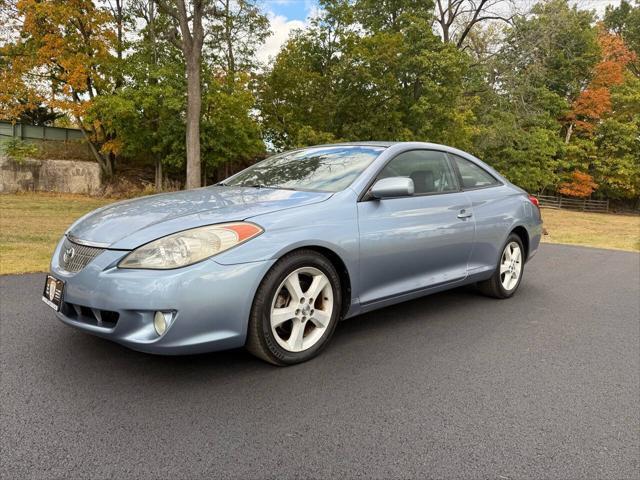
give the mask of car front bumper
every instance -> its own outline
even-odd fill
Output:
[[[274,262],[273,260],[227,265],[220,264],[211,259],[183,268],[171,270],[138,270],[120,269],[115,265],[129,252],[123,251],[105,250],[79,272],[74,274],[64,271],[58,263],[61,242],[54,253],[51,265],[51,274],[65,282],[62,310],[56,314],[62,322],[79,329],[114,341],[136,350],[158,354],[190,354],[235,348],[244,345],[250,311],[255,293],[262,278]],[[156,311],[164,312],[172,320],[163,335],[159,336],[153,327],[153,319]]]

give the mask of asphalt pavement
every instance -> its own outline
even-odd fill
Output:
[[[640,258],[638,254],[546,244],[527,267],[519,293],[512,299],[500,301],[480,296],[471,289],[460,289],[387,308],[340,323],[330,346],[315,360],[295,367],[277,368],[259,361],[241,350],[188,357],[160,357],[138,353],[62,325],[40,299],[44,275],[0,276],[0,478],[56,478],[343,478],[639,479],[640,475]]]

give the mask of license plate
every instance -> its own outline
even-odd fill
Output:
[[[62,302],[64,286],[64,281],[57,279],[51,275],[47,275],[44,288],[42,299],[45,303],[55,310],[56,312],[60,310]]]

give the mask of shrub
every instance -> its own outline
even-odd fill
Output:
[[[6,156],[19,164],[23,164],[26,158],[35,156],[38,152],[38,147],[33,144],[17,138],[11,138],[0,143],[0,149]]]
[[[561,184],[559,191],[562,194],[573,197],[584,198],[589,197],[598,186],[594,181],[592,176],[586,173],[577,170],[571,173],[571,181]]]

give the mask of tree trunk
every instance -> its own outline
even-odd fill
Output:
[[[106,161],[97,149],[95,145],[89,139],[87,142],[92,153],[94,157],[98,163],[105,178],[112,178],[113,174],[110,163]]]
[[[206,162],[202,164],[202,186],[205,187],[207,186],[207,167]]]
[[[163,181],[162,164],[160,159],[156,157],[155,166],[155,187],[157,192],[158,192],[162,191],[163,185],[162,186]]]
[[[232,34],[232,20],[230,10],[230,4],[231,0],[226,0],[225,5],[225,39],[227,52],[227,84],[230,89],[233,86],[235,81],[235,62],[233,41]]]
[[[124,46],[123,39],[123,25],[124,21],[123,10],[123,5],[121,1],[117,0],[116,3],[116,13],[117,35],[117,48],[116,46],[117,54],[117,58],[122,61],[123,55]]]
[[[84,128],[81,122],[79,117],[76,117],[76,121],[80,127],[84,137],[89,147],[92,154],[99,165],[102,173],[105,178],[109,178],[113,176],[113,166],[111,162],[102,155],[96,146],[92,141],[88,133]]]
[[[110,175],[114,175],[116,168],[116,156],[113,152],[109,152],[107,156],[106,157],[106,161],[108,165],[108,170]]]
[[[187,61],[187,107],[186,130],[186,189],[197,188],[201,186],[200,136],[201,96],[200,69],[200,60],[199,55],[194,55]]]
[[[204,32],[202,20],[206,6],[210,6],[209,2],[201,0],[194,0],[188,4],[183,0],[155,0],[163,11],[173,18],[175,22],[170,38],[174,45],[182,50],[186,62],[187,94],[186,143],[186,189],[197,188],[201,186],[200,129],[201,107],[202,101],[201,96],[200,65],[204,36]],[[180,33],[180,40],[178,41],[178,28]]]
[[[569,144],[572,135],[573,127],[573,123],[570,123],[567,129],[566,135],[565,138],[565,144]]]

